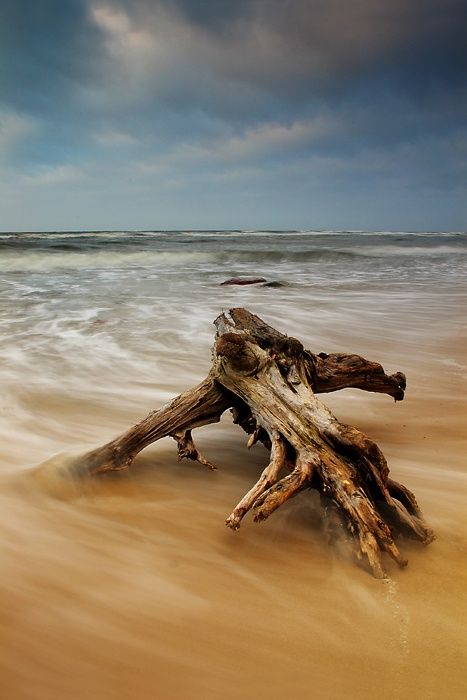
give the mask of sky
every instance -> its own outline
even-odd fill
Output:
[[[467,230],[467,0],[154,0],[0,0],[0,230],[257,229]]]

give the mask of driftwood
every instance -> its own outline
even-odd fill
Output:
[[[259,440],[270,452],[270,460],[260,477],[227,518],[226,524],[235,531],[239,528],[243,517],[253,509],[255,522],[265,520],[286,501],[305,489],[314,489],[319,492],[330,534],[338,536],[349,533],[357,558],[366,561],[375,577],[385,577],[381,554],[386,551],[402,568],[407,564],[394,541],[399,533],[428,544],[434,536],[424,521],[414,495],[404,486],[391,479],[385,458],[376,444],[356,428],[340,423],[315,395],[349,387],[387,394],[398,401],[404,398],[405,377],[401,372],[388,376],[380,365],[356,355],[313,353],[305,349],[299,340],[282,334],[245,309],[237,308],[220,315],[214,322],[217,330],[211,371],[204,381],[179,396],[106,445],[90,452],[73,462],[73,472],[78,475],[95,474],[129,468],[139,451],[164,436],[172,436],[177,443],[179,457],[198,461],[210,469],[216,469],[196,448],[191,434],[194,428],[219,421],[223,412],[230,408],[234,420],[248,435],[248,448]]]

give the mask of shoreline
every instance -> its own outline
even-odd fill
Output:
[[[407,697],[464,700],[467,648],[464,624],[467,472],[467,366],[466,289],[460,257],[381,254],[380,258],[336,255],[314,262],[298,259],[255,267],[269,241],[261,239],[254,262],[232,263],[227,255],[208,264],[200,243],[197,255],[180,269],[149,264],[135,269],[125,253],[102,267],[52,267],[45,251],[33,271],[24,268],[28,254],[19,253],[16,267],[3,281],[0,431],[0,522],[2,529],[0,596],[0,675],[7,700],[59,700],[144,698],[213,700],[255,696],[335,699],[352,696],[373,700],[376,687],[381,700],[403,700]],[[27,470],[59,453],[103,444],[184,390],[197,384],[209,370],[214,320],[220,309],[243,305],[315,352],[354,352],[382,364],[387,373],[404,371],[409,385],[403,402],[394,403],[388,396],[349,389],[319,396],[340,420],[364,430],[382,448],[392,475],[413,491],[437,539],[427,547],[400,540],[400,550],[410,561],[404,572],[388,564],[391,579],[381,583],[356,566],[347,549],[329,547],[322,531],[319,499],[296,497],[261,525],[247,516],[238,534],[225,528],[224,520],[264,467],[269,455],[260,445],[246,450],[244,433],[226,415],[219,424],[196,430],[197,447],[220,469],[214,474],[192,462],[177,462],[175,442],[167,438],[141,452],[131,470],[67,489],[55,483],[53,493],[33,482]],[[269,277],[295,274],[297,285],[283,290],[214,288],[210,280],[259,274]],[[315,240],[298,245],[314,249]]]

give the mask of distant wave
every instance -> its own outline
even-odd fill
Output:
[[[40,273],[61,270],[118,268],[152,268],[161,269],[175,267],[197,268],[207,266],[216,267],[250,263],[258,269],[265,266],[290,263],[295,265],[340,263],[344,265],[352,260],[375,258],[387,259],[396,257],[424,259],[429,258],[439,259],[451,256],[467,257],[467,251],[461,251],[453,246],[440,246],[429,248],[393,246],[368,246],[351,249],[275,250],[247,249],[219,250],[218,246],[214,249],[189,249],[181,247],[177,250],[130,250],[101,247],[95,250],[77,250],[64,245],[50,250],[11,250],[0,255],[0,270],[4,272],[23,272],[28,271]]]
[[[33,233],[0,233],[0,271],[4,273],[48,273],[52,271],[82,270],[149,269],[161,272],[178,268],[203,272],[224,271],[250,274],[268,268],[289,266],[287,273],[300,270],[306,272],[308,266],[325,266],[360,273],[363,269],[370,270],[379,265],[389,268],[395,259],[398,266],[434,268],[443,262],[462,271],[467,261],[467,235],[459,232],[433,233],[322,231],[231,231],[120,231]]]
[[[56,240],[71,239],[82,242],[95,240],[102,241],[127,241],[131,239],[146,239],[203,238],[234,238],[238,236],[243,239],[250,237],[284,238],[299,237],[353,237],[357,241],[366,237],[389,238],[400,236],[410,240],[438,237],[456,237],[467,238],[467,231],[435,231],[417,232],[395,231],[368,231],[347,229],[335,230],[295,229],[255,229],[247,230],[233,229],[231,230],[149,230],[103,231],[9,232],[0,232],[0,247],[8,241],[18,244],[38,243]]]
[[[70,252],[60,251],[52,253],[42,252],[24,252],[19,255],[4,255],[0,257],[0,270],[6,272],[24,272],[28,270],[36,273],[73,269],[93,269],[133,267],[155,267],[159,268],[192,266],[197,267],[203,264],[219,265],[231,263],[254,262],[258,265],[269,263],[331,260],[353,258],[356,254],[351,252],[329,251],[290,252],[284,251],[228,251],[224,252],[212,251],[135,251],[100,250],[95,252]]]

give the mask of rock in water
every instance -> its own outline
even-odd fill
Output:
[[[235,285],[239,285],[241,286],[262,283],[266,282],[266,279],[258,277],[259,278],[231,278],[221,283],[220,286]]]
[[[280,288],[284,287],[289,286],[287,283],[279,281],[272,281],[268,282],[265,282],[262,286],[262,287],[275,288]]]

